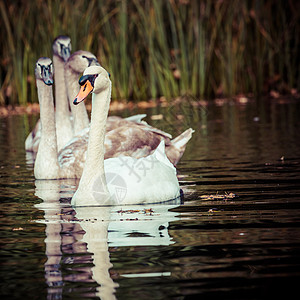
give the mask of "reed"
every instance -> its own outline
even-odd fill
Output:
[[[71,36],[74,51],[81,49],[93,52],[110,72],[113,84],[113,98],[141,100],[163,96],[169,99],[173,97],[189,95],[201,98],[212,98],[218,96],[230,97],[239,94],[248,94],[263,95],[274,89],[282,93],[289,92],[293,89],[300,90],[299,55],[300,51],[299,6],[297,1],[273,1],[269,0],[229,1],[208,0],[204,1],[188,0],[134,0],[130,1],[122,0],[89,0],[73,1],[69,0],[21,1],[12,0],[8,2],[0,1],[1,27],[0,37],[1,39],[0,104],[24,104],[37,101],[34,76],[35,61],[41,56],[51,56],[51,45],[54,38],[61,33]]]

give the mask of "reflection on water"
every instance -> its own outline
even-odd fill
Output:
[[[227,299],[253,299],[283,296],[288,299],[296,290],[300,271],[300,121],[299,117],[300,103],[291,101],[287,103],[260,102],[241,105],[233,104],[200,106],[183,103],[166,108],[155,108],[150,111],[136,111],[124,112],[124,116],[136,113],[163,114],[163,120],[152,120],[148,117],[147,122],[171,133],[175,136],[190,126],[196,130],[181,161],[177,166],[180,183],[185,195],[184,203],[169,203],[162,205],[106,207],[73,209],[69,204],[78,182],[72,180],[34,181],[32,162],[24,150],[24,141],[29,130],[33,127],[38,116],[16,116],[0,119],[1,266],[1,296],[11,299],[23,299],[30,295],[30,299],[166,299],[170,298],[181,299],[218,296]],[[233,192],[237,197],[229,198],[215,197]]]
[[[88,207],[72,208],[60,202],[60,195],[63,189],[70,191],[74,185],[73,180],[35,180],[36,190],[35,195],[44,201],[34,206],[44,211],[44,220],[37,221],[45,224],[46,239],[45,240],[47,260],[45,264],[45,276],[48,287],[48,298],[60,299],[63,291],[64,281],[81,282],[89,282],[93,281],[97,283],[95,294],[102,299],[115,299],[115,289],[120,285],[114,282],[109,271],[114,266],[110,261],[109,247],[132,247],[169,245],[174,243],[168,232],[169,222],[176,220],[177,213],[169,210],[180,205],[180,199],[166,204],[125,206],[124,208],[118,206],[110,207]],[[86,264],[86,258],[82,261],[80,256],[76,258],[78,254],[90,253],[90,260],[86,267],[72,267],[72,270],[81,273],[63,279],[61,264],[75,265],[80,264]],[[136,274],[132,273],[120,275],[129,278],[147,276],[163,276],[170,275],[170,272]],[[63,250],[68,247],[67,255],[74,254],[73,260],[65,259],[62,263]],[[61,237],[68,231],[68,238]]]

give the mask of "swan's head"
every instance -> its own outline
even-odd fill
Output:
[[[53,83],[53,66],[52,61],[50,58],[44,57],[40,57],[36,63],[35,72],[36,79],[41,80],[47,85],[52,85]]]
[[[71,52],[71,41],[70,37],[60,35],[62,36],[58,36],[53,42],[52,49],[53,47],[53,54],[59,57],[65,62],[67,61],[70,56]]]
[[[109,78],[111,76],[110,75],[103,67],[99,66],[90,66],[84,71],[83,76],[79,79],[79,83],[81,87],[79,92],[73,102],[76,105],[83,101],[90,93],[99,93],[103,90],[110,86],[111,82]]]
[[[87,67],[95,65],[100,65],[95,55],[87,51],[80,50],[75,52],[69,57],[69,58],[65,65],[65,69],[70,68],[77,73],[82,73]]]

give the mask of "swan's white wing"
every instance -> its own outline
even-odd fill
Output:
[[[113,203],[117,204],[155,203],[167,201],[176,198],[180,196],[180,192],[178,180],[176,174],[176,170],[168,160],[164,153],[164,142],[162,141],[158,148],[153,154],[143,158],[137,159],[126,156],[104,160],[106,178],[109,190]]]

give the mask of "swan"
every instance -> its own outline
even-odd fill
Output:
[[[36,62],[35,73],[38,96],[40,107],[40,113],[41,135],[40,141],[34,167],[34,174],[36,179],[55,179],[59,178],[60,167],[59,166],[57,156],[57,143],[55,127],[55,120],[52,88],[53,80],[52,73],[53,75],[53,65],[51,59],[43,57]]]
[[[171,200],[180,197],[180,190],[175,168],[166,157],[164,141],[161,141],[154,153],[149,156],[137,159],[127,156],[121,158],[111,158],[104,161],[105,147],[104,149],[105,130],[111,95],[111,83],[109,75],[105,69],[100,66],[90,66],[85,70],[83,75],[79,81],[81,88],[79,93],[73,102],[76,105],[83,101],[92,91],[92,106],[90,130],[88,143],[87,156],[82,175],[77,189],[71,200],[72,206],[91,206],[125,204],[157,203]],[[110,182],[119,181],[114,184],[107,185],[108,177]]]
[[[64,65],[70,56],[71,48],[71,41],[69,37],[65,36],[58,36],[53,42],[52,46],[53,52],[53,65],[55,73],[54,75],[55,83],[56,114],[56,121],[57,141],[58,149],[61,149],[73,136],[73,128],[72,123],[69,117],[70,116],[64,77]],[[37,152],[39,146],[40,138],[41,134],[40,133],[41,128],[39,120],[35,127],[25,140],[25,151]]]
[[[65,144],[72,138],[74,134],[73,127],[70,117],[69,107],[67,99],[67,93],[65,81],[64,70],[64,66],[66,62],[70,56],[71,48],[71,41],[69,37],[65,36],[58,36],[53,43],[53,61],[54,71],[55,89],[56,123],[57,144],[58,150],[62,149]]]

